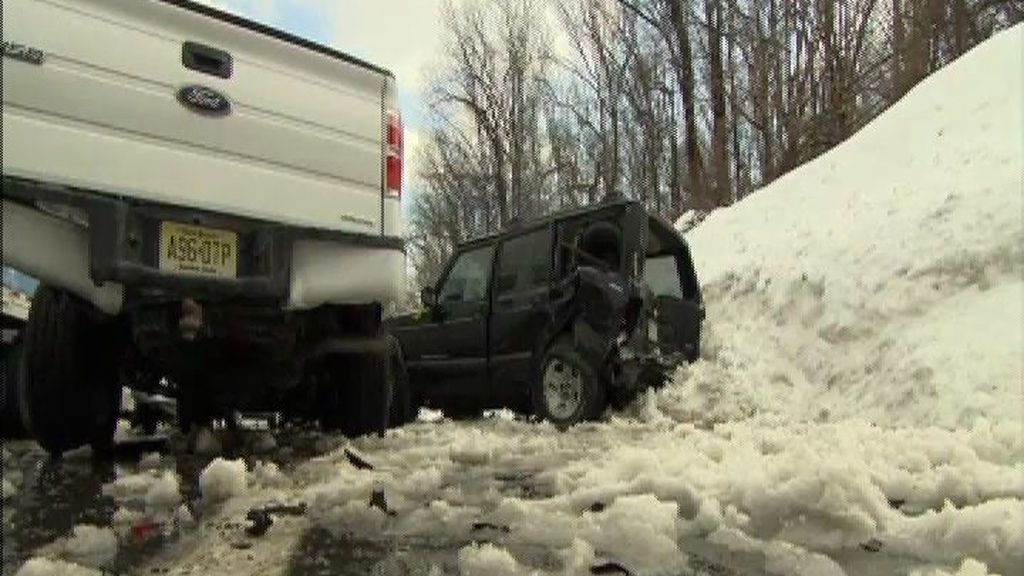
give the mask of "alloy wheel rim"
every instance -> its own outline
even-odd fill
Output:
[[[553,358],[547,364],[543,378],[543,390],[546,404],[549,414],[556,419],[568,419],[577,412],[582,401],[582,374],[578,368],[558,358]]]

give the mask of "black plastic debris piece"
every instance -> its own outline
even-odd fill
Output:
[[[616,562],[610,561],[595,565],[590,568],[590,573],[596,575],[617,575],[632,576],[632,573],[627,568]]]
[[[247,513],[246,518],[250,523],[245,529],[246,534],[253,537],[258,537],[264,535],[273,523],[273,515],[292,516],[303,516],[307,511],[307,505],[303,502],[293,504],[268,504],[264,506],[251,508]]]
[[[305,515],[307,511],[307,504],[303,502],[295,504],[273,504],[262,507],[262,510],[270,514],[278,515],[297,516]]]
[[[344,453],[349,462],[358,469],[363,470],[373,470],[374,466],[367,461],[367,460],[350,449],[346,447]]]
[[[604,511],[608,507],[605,503],[599,501],[595,502],[588,507],[587,510],[593,513],[599,513]]]
[[[510,528],[507,526],[499,525],[488,522],[474,522],[472,526],[472,530],[474,531],[491,530],[506,533],[510,533]]]
[[[273,519],[268,511],[262,509],[252,509],[247,513],[246,517],[251,523],[245,530],[246,534],[252,537],[259,537],[264,535],[273,523]]]
[[[899,509],[905,504],[906,500],[897,498],[889,498],[888,501],[889,506],[894,509]]]
[[[866,551],[871,552],[879,552],[883,546],[882,542],[875,538],[872,538],[867,541],[860,544],[860,548]]]
[[[379,509],[389,516],[395,516],[396,512],[392,510],[388,507],[384,491],[382,490],[374,490],[370,499],[369,506],[375,508]]]

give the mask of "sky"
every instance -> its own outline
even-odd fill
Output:
[[[197,0],[203,3],[332,47],[392,71],[398,84],[399,102],[405,128],[405,179],[403,208],[407,211],[416,187],[412,180],[413,164],[428,121],[421,97],[425,82],[424,75],[436,63],[441,47],[441,9],[443,0]]]

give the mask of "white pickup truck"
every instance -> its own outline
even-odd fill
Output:
[[[274,410],[321,421],[324,426],[357,435],[386,426],[392,394],[392,346],[380,330],[382,307],[403,290],[405,262],[401,217],[402,131],[392,73],[332,49],[188,0],[3,0],[3,262],[42,280],[33,302],[22,348],[21,408],[31,432],[52,454],[90,443],[96,448],[110,447],[122,384],[146,390],[166,378],[178,390],[179,420],[184,430],[238,410]]]

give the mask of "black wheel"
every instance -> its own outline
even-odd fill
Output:
[[[551,346],[545,355],[531,392],[535,414],[563,428],[585,420],[596,419],[601,415],[607,404],[606,391],[592,364],[574,348],[571,338],[566,337],[558,340]]]
[[[20,368],[22,352],[22,346],[20,342],[16,342],[10,345],[5,345],[3,351],[3,369],[2,398],[0,406],[0,417],[2,417],[2,438],[23,438],[27,435],[20,411],[19,390],[17,380],[20,375]]]
[[[64,291],[40,285],[35,294],[24,336],[22,376],[18,379],[21,411],[24,422],[35,440],[53,456],[58,457],[66,451],[89,443],[100,456],[112,448],[113,436],[120,410],[121,391],[119,375],[121,336],[114,322],[104,321],[90,305]]]
[[[459,421],[463,421],[476,420],[481,418],[483,414],[483,409],[477,405],[470,403],[456,402],[454,403],[446,404],[442,409],[443,414],[452,420]]]
[[[325,367],[317,381],[319,406],[319,419],[322,429],[329,431],[339,430],[348,437],[358,437],[374,432],[383,433],[388,424],[391,399],[391,382],[384,358],[376,355],[329,357],[325,362]]]

